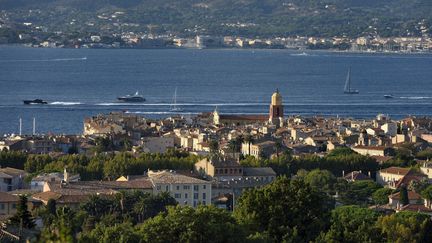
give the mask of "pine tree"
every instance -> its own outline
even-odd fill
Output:
[[[26,228],[30,229],[35,227],[35,223],[33,218],[31,214],[28,210],[27,203],[28,202],[27,197],[23,195],[24,196],[20,196],[20,200],[18,205],[16,214],[10,219],[12,225],[23,226],[21,227]]]

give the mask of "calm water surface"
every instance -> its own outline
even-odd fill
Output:
[[[363,118],[369,118],[382,112],[396,118],[412,115],[432,115],[432,55],[357,54],[347,53],[309,52],[305,55],[286,50],[114,50],[92,49],[35,49],[15,47],[0,47],[0,134],[18,132],[18,121],[21,116],[24,123],[24,132],[30,133],[32,118],[36,118],[38,132],[71,133],[81,133],[84,117],[112,111],[126,111],[143,115],[151,118],[169,116],[175,88],[177,87],[177,102],[185,114],[194,114],[213,110],[217,106],[221,113],[267,113],[272,92],[278,87],[283,96],[286,113],[304,115],[336,115]],[[133,93],[138,89],[148,101],[142,104],[124,104],[116,102],[117,96]],[[361,91],[359,95],[344,95],[343,88],[349,66],[352,67],[352,87]],[[40,98],[48,101],[49,105],[23,105],[21,100]],[[384,99],[384,94],[393,94],[395,99]]]

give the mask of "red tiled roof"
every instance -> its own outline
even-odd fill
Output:
[[[411,169],[410,168],[394,167],[388,167],[390,168],[383,169],[378,172],[382,173],[386,173],[393,174],[404,175],[408,174]]]
[[[220,115],[220,120],[236,120],[253,121],[266,121],[269,119],[268,116],[269,115]]]
[[[432,213],[432,209],[431,209],[427,207],[422,204],[409,204],[404,206],[399,210],[402,211],[408,211],[419,212],[428,213]]]
[[[8,202],[15,202],[19,201],[19,197],[14,195],[9,194],[4,192],[0,192],[0,201],[1,203]]]
[[[418,200],[422,199],[421,195],[413,191],[408,191],[408,199],[411,200]],[[389,199],[390,198],[394,200],[400,200],[400,192],[399,192],[389,195]]]

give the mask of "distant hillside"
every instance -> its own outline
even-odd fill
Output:
[[[153,26],[152,31],[163,33],[170,32],[182,35],[209,34],[220,35],[267,36],[293,35],[320,36],[340,36],[344,35],[352,37],[370,34],[378,34],[382,36],[419,36],[423,33],[428,33],[432,20],[432,0],[426,0],[209,0],[205,1],[191,0],[0,0],[0,10],[4,10],[12,21],[19,22],[31,22],[46,26],[51,30],[76,31],[113,31],[120,29],[139,31],[148,31],[149,25]],[[126,12],[114,17],[110,16],[116,11]]]

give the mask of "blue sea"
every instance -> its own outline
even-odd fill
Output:
[[[311,116],[315,115],[370,118],[382,112],[396,119],[409,115],[432,116],[432,55],[364,54],[306,51],[306,54],[288,50],[242,50],[224,49],[220,50],[166,49],[162,50],[124,49],[39,49],[5,46],[0,49],[0,134],[18,133],[19,118],[23,119],[23,132],[29,134],[32,129],[32,119],[36,118],[36,132],[41,133],[71,134],[83,132],[83,118],[113,111],[125,111],[151,118],[165,117],[175,114],[191,115],[214,110],[216,106],[221,113],[240,114],[264,114],[268,112],[271,94],[277,89],[282,93],[286,115]],[[142,93],[148,101],[141,104],[128,104],[116,102],[116,97],[137,92]],[[356,95],[343,94],[343,88],[349,67],[351,67],[352,87],[361,91]],[[49,105],[23,105],[22,99],[45,99]],[[181,112],[170,112],[174,91],[177,87],[177,104]],[[383,98],[387,94],[395,95],[393,99]]]

